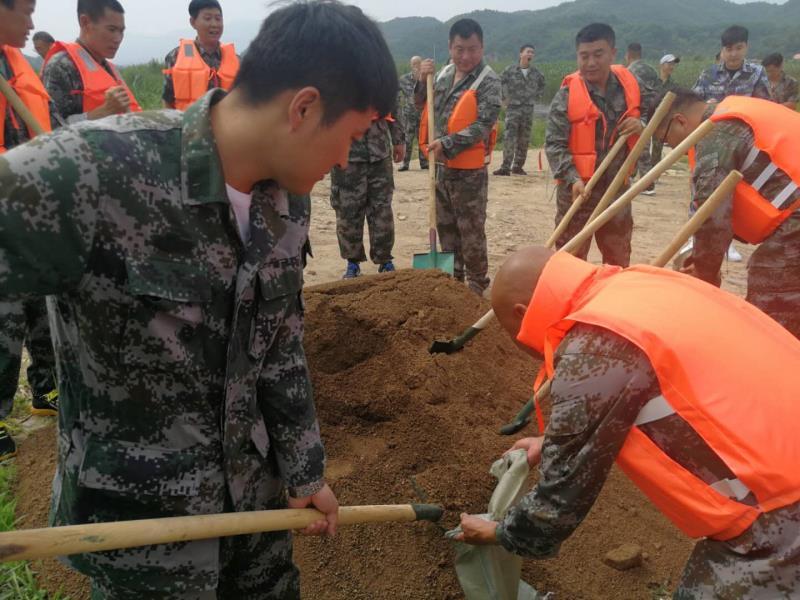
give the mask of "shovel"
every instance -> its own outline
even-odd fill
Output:
[[[315,509],[287,509],[281,510],[204,515],[77,525],[0,533],[0,562],[20,561],[161,544],[270,532],[302,529],[326,517]],[[438,522],[443,514],[443,508],[435,505],[408,505],[365,506],[343,507],[339,509],[339,525],[375,523],[427,521]]]
[[[694,235],[720,205],[733,191],[742,178],[742,174],[737,171],[732,171],[689,221],[682,227],[667,247],[650,265],[664,268],[690,237]],[[532,399],[527,402],[511,422],[500,428],[500,435],[513,435],[517,433],[530,423],[530,418],[535,409],[536,403],[540,402],[550,394],[551,381],[546,381]]]
[[[439,252],[437,248],[437,221],[436,198],[436,159],[432,150],[429,155],[429,166],[430,182],[429,233],[430,253],[415,254],[413,258],[413,269],[438,269],[453,276],[454,272],[454,252]],[[430,74],[427,79],[427,98],[429,142],[434,136],[435,127],[434,108],[434,75]]]

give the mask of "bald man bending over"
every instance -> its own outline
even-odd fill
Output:
[[[616,460],[660,509],[691,537],[701,537],[683,573],[675,598],[783,598],[800,583],[800,484],[788,483],[788,497],[769,513],[759,504],[770,500],[747,489],[728,465],[733,463],[724,442],[711,447],[696,431],[704,424],[675,401],[674,390],[692,399],[711,420],[721,403],[724,413],[758,384],[758,379],[732,376],[723,361],[734,362],[741,351],[733,343],[691,353],[666,352],[677,367],[647,358],[701,340],[715,339],[721,334],[713,328],[729,317],[728,328],[747,338],[765,357],[788,356],[786,363],[800,367],[800,343],[774,321],[739,298],[684,275],[650,267],[597,267],[564,253],[531,246],[511,256],[498,273],[492,291],[492,303],[499,322],[525,352],[541,359],[548,339],[552,348],[552,412],[544,437],[520,439],[512,449],[526,448],[531,467],[541,462],[538,484],[498,523],[462,514],[463,541],[474,544],[499,544],[512,553],[531,558],[556,557],[561,543],[575,531],[595,502]],[[768,399],[747,408],[755,419],[767,419],[782,431],[767,434],[796,438],[789,425],[779,425],[787,412],[798,413],[791,382],[760,385]],[[800,457],[800,443],[770,445],[757,431],[752,434],[754,464],[796,464]],[[669,486],[673,479],[693,482],[688,490]],[[686,374],[687,390],[674,381],[674,372]],[[727,520],[730,514],[749,514],[749,522]],[[724,417],[713,425],[723,433],[729,425]],[[701,376],[683,361],[700,361]],[[686,306],[670,301],[670,293],[686,299]],[[705,315],[728,314],[712,324]],[[628,309],[613,308],[627,298]],[[775,477],[775,473],[761,473],[762,480]],[[650,448],[646,462],[640,448]],[[760,475],[748,473],[748,483]],[[723,484],[736,491],[734,499]]]
[[[421,116],[421,111],[416,108],[414,100],[414,89],[418,79],[422,57],[415,56],[410,59],[411,71],[401,76],[399,80],[399,98],[398,102],[405,127],[406,152],[403,164],[398,171],[404,172],[409,170],[414,141],[418,142]],[[428,168],[428,158],[420,153],[419,158],[420,168],[424,170]]]

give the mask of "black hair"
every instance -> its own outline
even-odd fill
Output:
[[[0,4],[1,4],[10,10],[13,10],[15,7],[15,0],[0,0]]]
[[[240,89],[246,101],[253,105],[266,102],[285,91],[310,86],[319,90],[324,108],[323,124],[331,125],[350,109],[361,112],[374,108],[381,117],[391,113],[397,96],[398,78],[395,63],[379,27],[357,7],[342,4],[335,0],[315,0],[295,3],[277,10],[267,17],[242,59],[234,87]]]
[[[762,64],[764,67],[771,66],[782,67],[784,61],[784,57],[779,53],[772,53],[763,58]]]
[[[482,45],[483,43],[483,32],[482,28],[478,22],[472,19],[466,18],[456,21],[451,27],[449,33],[449,41],[452,43],[456,36],[466,39],[470,38],[473,34],[477,36]]]
[[[217,0],[191,0],[188,9],[190,16],[194,19],[196,19],[201,11],[207,9],[217,9],[222,13],[222,8],[220,4]]]
[[[642,46],[639,42],[634,42],[629,44],[627,49],[629,53],[634,55],[641,56],[642,54]]]
[[[33,35],[32,39],[35,43],[35,41],[41,41],[46,43],[51,44],[55,43],[55,40],[52,35],[47,32],[43,31],[38,31]]]
[[[649,112],[648,119],[652,119],[658,106],[661,104],[665,96],[671,91],[676,96],[664,121],[665,122],[675,114],[685,111],[688,107],[698,103],[705,103],[704,99],[694,91],[687,88],[680,87],[670,90],[665,90],[658,95],[652,104]]]
[[[749,37],[748,29],[742,26],[735,25],[726,29],[721,36],[721,43],[722,47],[727,47],[739,43],[748,43]]]
[[[612,27],[606,24],[600,23],[593,23],[586,26],[579,31],[576,37],[576,49],[580,44],[587,43],[591,43],[606,40],[613,49],[616,45],[616,36]]]
[[[519,53],[521,53],[528,48],[529,48],[535,51],[535,46],[532,44],[523,44],[520,48]]]
[[[104,16],[106,9],[123,14],[125,13],[124,9],[118,0],[78,0],[77,7],[78,16],[86,15],[90,18],[92,22],[96,22]]]

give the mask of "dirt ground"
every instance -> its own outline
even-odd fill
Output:
[[[307,349],[323,433],[329,456],[327,476],[343,504],[430,502],[445,506],[444,528],[455,526],[459,512],[483,512],[494,485],[487,468],[512,441],[495,433],[526,400],[538,366],[522,355],[496,326],[489,329],[459,355],[430,357],[426,349],[433,339],[447,339],[483,314],[488,305],[441,273],[411,271],[338,283],[344,265],[336,248],[335,217],[327,201],[328,183],[323,181],[314,192],[313,239],[315,256],[307,270],[309,289],[307,293]],[[554,591],[558,599],[660,598],[673,587],[693,544],[664,519],[619,471],[614,471],[593,511],[553,561],[525,561],[524,578],[541,591]],[[455,600],[463,597],[454,574],[452,548],[442,539],[443,529],[428,523],[345,528],[334,540],[298,538],[295,555],[303,574],[303,596],[328,600]],[[491,179],[488,233],[492,272],[512,250],[530,243],[543,243],[551,231],[554,212],[553,187],[545,173],[536,173],[536,154],[533,150],[530,176]],[[645,262],[657,255],[685,220],[687,183],[685,173],[666,174],[653,197],[639,197],[635,203],[634,261]],[[41,466],[54,464],[54,431],[48,428],[36,432],[22,444],[19,460],[18,513],[21,528],[45,526],[52,471]],[[408,268],[413,252],[426,252],[427,229],[426,216],[427,172],[413,171],[396,175],[397,266]],[[51,591],[62,589],[74,600],[88,598],[86,582],[49,562],[39,568],[42,586]],[[601,563],[606,552],[628,541],[641,545],[646,556],[643,566],[621,573]],[[742,294],[745,278],[743,263],[725,266],[726,287]],[[595,248],[589,259],[599,259]]]

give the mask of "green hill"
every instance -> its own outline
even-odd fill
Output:
[[[616,29],[620,49],[632,41],[642,42],[647,58],[654,59],[669,52],[700,59],[711,57],[719,50],[719,37],[723,29],[732,24],[746,25],[751,33],[751,56],[759,57],[776,50],[789,57],[800,51],[800,0],[788,0],[783,6],[761,2],[737,4],[723,0],[673,0],[669,3],[658,0],[578,0],[543,10],[506,13],[493,10],[483,10],[457,16],[444,23],[432,18],[398,18],[381,24],[392,52],[400,62],[415,54],[431,56],[435,48],[437,58],[446,54],[448,30],[453,21],[464,16],[476,19],[484,27],[487,57],[496,62],[507,62],[516,58],[519,46],[524,43],[535,43],[539,61],[570,60],[574,58],[574,37],[580,27],[595,21],[607,22]]]

